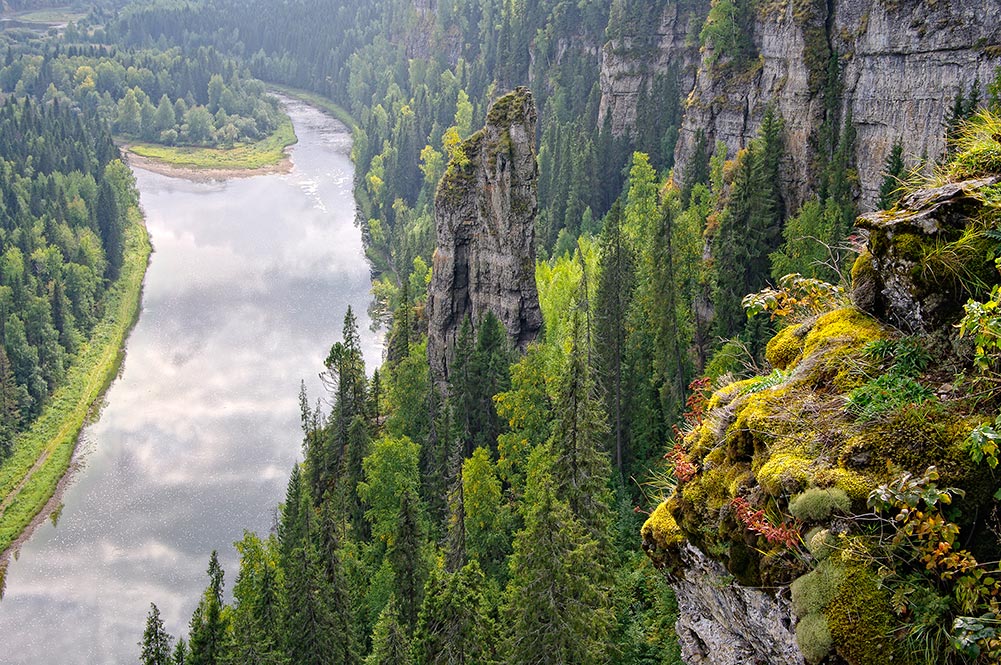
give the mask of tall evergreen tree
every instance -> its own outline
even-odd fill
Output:
[[[516,535],[511,563],[511,577],[506,589],[503,616],[506,623],[505,662],[515,665],[526,663],[553,664],[577,663],[587,665],[606,662],[609,655],[608,635],[614,618],[607,577],[595,569],[595,564],[603,560],[598,543],[575,515],[567,502],[560,499],[552,471],[553,462],[547,445],[534,450],[531,457],[523,506],[524,528]]]
[[[218,560],[217,552],[213,551],[210,557],[208,570],[209,584],[191,619],[189,633],[189,653],[186,660],[187,665],[214,665],[224,663],[228,657],[226,636],[229,622],[223,611],[223,572]]]
[[[394,578],[394,592],[399,604],[400,622],[410,635],[416,627],[419,612],[423,599],[427,570],[423,552],[424,539],[417,497],[412,491],[406,490],[400,498],[400,504],[394,537],[386,555],[390,563]]]
[[[412,650],[410,638],[401,624],[395,596],[392,595],[380,614],[373,630],[372,639],[372,649],[365,661],[365,665],[395,665],[413,662]]]
[[[140,662],[144,665],[169,665],[171,653],[171,637],[166,631],[157,606],[151,602],[151,605],[141,643]]]
[[[487,582],[476,561],[472,561],[460,570],[452,573],[439,568],[433,569],[429,580],[414,639],[416,661],[428,665],[455,665],[488,663],[492,661],[494,644],[493,625],[485,611],[484,589],[488,587]]]

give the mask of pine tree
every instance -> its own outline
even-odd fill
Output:
[[[148,615],[142,641],[140,642],[141,650],[140,662],[144,665],[169,665],[171,650],[171,637],[166,631],[157,606],[151,602],[151,608]]]

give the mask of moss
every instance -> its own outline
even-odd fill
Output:
[[[801,357],[804,345],[803,335],[800,334],[802,329],[800,324],[782,329],[766,346],[766,358],[773,367],[780,370],[785,370],[796,364]]]
[[[808,663],[818,663],[826,657],[832,648],[832,638],[826,617],[820,613],[814,613],[803,617],[796,625],[796,638],[803,656]]]
[[[830,312],[820,317],[807,336],[804,345],[803,356],[811,356],[823,351],[832,346],[848,347],[852,349],[857,349],[871,342],[887,337],[887,333],[875,319],[852,307],[847,307]]]
[[[663,502],[657,507],[644,524],[641,530],[641,534],[645,549],[655,563],[663,564],[676,556],[678,547],[684,542],[685,538],[676,521],[669,510],[667,502]]]
[[[825,611],[831,635],[838,654],[850,665],[873,665],[886,663],[907,662],[898,651],[892,632],[896,624],[888,592],[880,588],[878,579],[872,571],[863,567],[855,567],[848,570],[846,577]]]
[[[814,570],[796,579],[790,586],[792,606],[796,615],[802,617],[812,613],[820,612],[828,606],[837,593],[839,586],[848,578],[845,568],[840,564],[830,560],[824,560]]]
[[[812,461],[804,456],[793,453],[779,453],[774,455],[758,470],[756,475],[758,482],[764,491],[773,496],[777,497],[801,491],[805,487],[810,475]]]
[[[862,474],[844,468],[830,468],[819,471],[813,478],[813,482],[817,487],[826,488],[836,487],[845,493],[855,503],[860,502],[864,503],[877,484]]]
[[[836,544],[836,539],[830,530],[820,527],[816,527],[807,533],[804,542],[808,550],[813,557],[819,561],[823,561],[829,557],[835,550]]]
[[[806,490],[792,499],[789,504],[789,512],[796,518],[806,522],[817,522],[825,520],[835,513],[846,513],[850,511],[851,501],[846,493],[838,488],[821,489],[814,487]]]
[[[859,349],[869,343],[887,337],[889,333],[874,319],[855,308],[851,307],[833,311],[820,317],[807,335],[804,344],[803,359],[794,375],[804,387],[832,389],[838,392],[847,392],[865,381],[864,366],[859,361]]]

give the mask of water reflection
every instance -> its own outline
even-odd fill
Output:
[[[134,663],[149,601],[157,602],[171,634],[183,632],[203,587],[209,551],[218,548],[230,588],[236,575],[236,555],[231,545],[246,528],[268,531],[292,465],[300,454],[297,394],[301,378],[315,397],[322,389],[316,377],[331,343],[340,336],[342,318],[349,303],[357,311],[368,366],[378,361],[379,341],[365,317],[370,276],[354,219],[349,135],[333,120],[302,104],[289,104],[300,142],[293,151],[294,170],[289,174],[198,184],[141,171],[137,174],[155,251],[144,289],[143,312],[130,339],[123,374],[110,390],[100,420],[85,430],[78,456],[84,465],[65,494],[58,525],[43,523],[0,579],[7,586],[0,608],[3,663]]]

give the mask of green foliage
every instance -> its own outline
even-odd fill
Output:
[[[170,665],[171,644],[171,637],[166,631],[157,606],[151,602],[151,608],[147,620],[141,644],[140,661],[142,665]]]
[[[877,340],[870,343],[862,350],[864,355],[883,364],[883,372],[877,377],[856,388],[850,393],[847,408],[852,413],[861,421],[867,421],[911,404],[918,404],[932,400],[935,396],[932,390],[917,380],[930,362],[930,357],[926,349],[915,338],[903,338],[899,340]]]
[[[918,404],[935,399],[935,393],[912,377],[893,373],[886,373],[853,390],[849,396],[847,410],[862,421],[868,421],[888,412],[896,410],[911,404]]]
[[[547,445],[534,450],[529,461],[523,515],[524,527],[515,537],[511,562],[511,576],[506,590],[502,616],[507,625],[506,663],[597,663],[606,661],[609,647],[607,639],[614,617],[601,565],[604,561],[598,543],[574,514],[569,504],[559,498],[552,471],[553,457]]]
[[[888,210],[894,207],[901,197],[906,173],[906,166],[903,159],[903,144],[899,138],[894,144],[884,164],[883,173],[884,178],[880,187],[878,204],[881,209]]]
[[[752,4],[746,0],[713,0],[705,23],[699,35],[700,44],[710,52],[709,60],[710,64],[715,64],[721,59],[734,62],[735,66],[740,67],[747,63],[755,54],[753,41],[749,32],[753,22],[753,13]]]
[[[418,462],[420,446],[406,437],[396,438],[384,437],[374,443],[371,453],[363,461],[365,480],[358,484],[358,493],[367,506],[366,517],[370,523],[373,537],[387,543],[393,538],[404,495],[416,496],[419,488]]]

